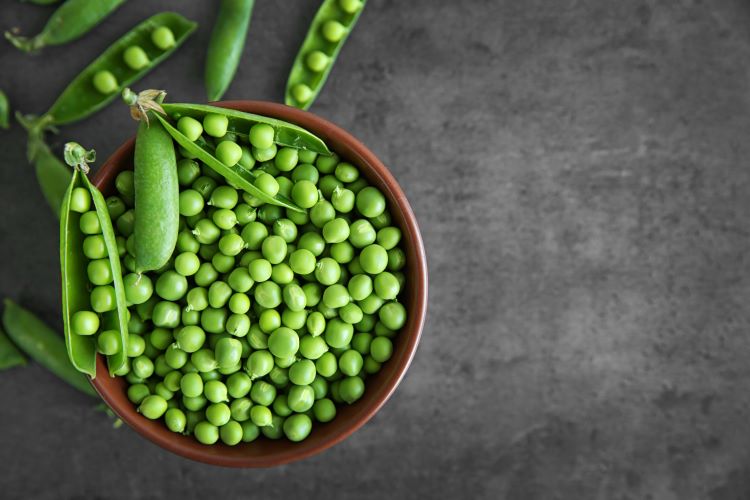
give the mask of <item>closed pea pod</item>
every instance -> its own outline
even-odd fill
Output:
[[[213,30],[207,51],[205,73],[205,83],[208,101],[214,101],[220,99],[230,84],[238,66],[242,54],[254,4],[254,0],[222,0],[216,23]]]
[[[361,0],[354,2],[343,0],[324,0],[314,18],[291,69],[286,88],[285,104],[303,109],[308,109],[319,93],[327,78],[333,64],[345,42],[348,35],[356,23],[364,7],[365,1]]]
[[[5,32],[5,37],[17,48],[26,52],[32,52],[49,45],[61,45],[81,37],[89,31],[120,6],[126,0],[68,0],[59,7],[51,16],[42,31],[36,36],[29,38],[15,35],[10,32]]]

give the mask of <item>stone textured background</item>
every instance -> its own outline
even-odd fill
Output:
[[[746,0],[588,0],[416,1],[371,0],[313,110],[352,131],[388,164],[408,195],[423,230],[431,272],[430,311],[421,347],[401,387],[374,420],[342,444],[305,462],[269,470],[225,470],[193,463],[167,453],[125,428],[118,430],[84,398],[36,366],[0,374],[0,490],[4,498],[333,498],[436,498],[725,500],[750,498],[750,262],[747,255],[750,230],[750,3]],[[42,112],[80,68],[137,21],[158,10],[174,8],[202,24],[186,46],[137,86],[165,88],[178,100],[203,100],[202,64],[216,2],[131,2],[81,41],[30,58],[0,42],[0,83],[18,110]],[[24,133],[18,126],[0,136],[0,219],[1,295],[13,297],[58,325],[57,229],[24,158]],[[281,100],[287,73],[317,1],[257,2],[243,63],[227,97]],[[54,146],[72,138],[94,146],[103,158],[135,130],[123,106],[117,105],[62,131]],[[51,10],[7,0],[0,6],[1,27],[19,26],[28,34],[40,29]]]

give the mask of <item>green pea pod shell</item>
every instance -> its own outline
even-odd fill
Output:
[[[318,10],[310,26],[307,34],[293,63],[287,83],[285,97],[285,104],[307,110],[311,106],[322,88],[340,51],[364,8],[366,0],[360,0],[358,7],[354,12],[347,12],[342,9],[339,0],[324,0]],[[330,41],[324,37],[322,33],[324,24],[329,21],[338,21],[345,29],[341,37],[335,42]],[[306,62],[308,55],[314,51],[321,51],[327,58],[327,63],[321,71],[313,71]],[[298,101],[293,94],[293,88],[299,84],[306,85],[310,90],[310,97],[304,102]]]
[[[253,183],[256,177],[254,173],[246,170],[240,166],[229,167],[220,161],[207,150],[191,140],[174,127],[163,117],[155,115],[163,125],[166,130],[178,144],[194,155],[210,168],[225,178],[228,182],[245,191],[266,203],[283,207],[298,212],[305,212],[285,196],[278,194],[272,197],[259,189]]]
[[[60,336],[30,312],[6,298],[3,319],[3,324],[8,335],[17,346],[35,361],[78,390],[88,395],[96,397],[96,393],[86,377],[74,368],[67,355],[65,343]]]
[[[7,336],[4,331],[0,329],[0,371],[1,371],[18,366],[23,366],[27,364],[26,358],[12,342]]]
[[[162,107],[171,117],[176,119],[183,116],[190,116],[201,121],[206,114],[211,113],[219,114],[227,117],[229,122],[228,131],[242,137],[247,138],[250,128],[257,123],[262,123],[271,126],[275,132],[274,142],[281,145],[312,151],[328,156],[332,155],[323,140],[301,127],[284,121],[259,115],[226,108],[208,105],[180,103],[163,103]]]
[[[197,24],[176,13],[170,12],[163,12],[150,17],[136,26],[116,41],[88,66],[72,81],[46,113],[52,125],[58,125],[70,123],[80,120],[103,108],[118,96],[123,89],[141,78],[175,51],[196,28]],[[123,60],[123,53],[126,48],[137,45],[147,53],[150,63],[140,70],[131,69]],[[95,74],[102,70],[107,70],[113,74],[119,85],[119,89],[109,94],[103,94],[94,88],[92,81]],[[175,45],[164,51],[155,46],[151,40],[151,32],[162,25],[167,27],[174,33]]]
[[[26,52],[33,52],[49,45],[61,45],[79,38],[91,30],[121,5],[126,0],[66,0],[50,17],[42,31],[32,38],[15,35],[7,31],[4,36],[17,48]]]
[[[36,139],[30,135],[28,141],[36,143],[29,146],[34,152],[32,160],[34,164],[36,177],[44,197],[50,207],[58,218],[60,217],[61,208],[64,197],[71,180],[71,171],[48,147],[41,139]]]
[[[212,32],[207,51],[205,70],[205,83],[208,101],[214,101],[221,99],[229,86],[236,72],[242,54],[254,4],[254,0],[222,0],[217,19]]]
[[[175,249],[179,227],[179,188],[174,147],[171,136],[160,122],[154,119],[151,111],[151,120],[141,120],[136,137],[134,161],[135,217],[134,229],[136,272],[141,272],[159,269],[167,263]]]
[[[0,89],[0,128],[5,129],[9,129],[9,121],[10,107],[8,99],[5,93]]]

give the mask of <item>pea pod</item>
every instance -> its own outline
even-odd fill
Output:
[[[286,88],[285,104],[303,109],[308,109],[318,95],[328,76],[333,64],[351,31],[355,25],[364,7],[365,0],[324,0],[314,18],[291,69]]]
[[[194,155],[201,161],[216,172],[224,177],[228,181],[266,203],[283,207],[298,212],[305,212],[285,196],[278,194],[272,197],[256,187],[253,183],[256,177],[254,173],[246,170],[240,166],[229,167],[221,162],[206,149],[198,144],[192,141],[169,123],[166,119],[156,114],[156,116],[166,130],[178,144]]]
[[[217,20],[213,29],[207,52],[205,72],[205,83],[208,100],[213,101],[221,99],[231,82],[235,74],[242,54],[254,4],[254,0],[222,0]]]
[[[6,299],[3,321],[7,334],[19,348],[35,361],[83,393],[96,397],[96,393],[85,376],[78,372],[71,363],[66,352],[65,344],[58,334],[51,329],[43,322],[31,313],[13,302]]]
[[[126,0],[68,0],[59,7],[50,17],[43,30],[35,36],[30,38],[15,35],[9,32],[5,32],[5,37],[17,48],[26,52],[36,51],[48,45],[61,45],[79,38],[87,33],[120,6]]]
[[[134,160],[135,220],[134,228],[136,273],[159,269],[167,263],[175,249],[179,226],[179,188],[174,145],[170,136],[159,121],[153,119],[154,111],[137,107],[138,97],[127,88],[122,95],[132,106],[136,106],[134,115],[141,119],[136,138]],[[159,107],[155,99],[162,99],[165,93],[157,91],[146,92],[145,103],[151,103],[152,110]]]
[[[221,107],[208,105],[177,103],[163,103],[162,108],[173,118],[188,116],[201,120],[207,113],[216,113],[227,117],[229,122],[228,131],[242,137],[247,138],[250,127],[258,122],[272,126],[275,132],[274,142],[281,145],[307,150],[326,155],[332,155],[323,140],[301,127],[281,120]]]
[[[101,229],[113,278],[113,287],[115,291],[116,309],[103,314],[102,323],[109,329],[116,329],[120,335],[120,351],[107,357],[110,374],[118,371],[127,362],[128,322],[128,314],[124,291],[120,262],[115,235],[104,198],[97,188],[91,184],[86,174],[88,170],[86,161],[93,161],[92,152],[85,153],[81,147],[74,143],[67,143],[65,150],[65,162],[76,167],[67,192],[63,201],[60,221],[61,233],[60,254],[62,279],[63,317],[65,336],[69,356],[76,369],[94,378],[96,374],[95,364],[96,354],[96,345],[93,337],[80,335],[74,332],[71,325],[73,313],[89,309],[89,284],[86,271],[87,261],[82,252],[84,235],[79,226],[81,215],[71,208],[73,190],[78,187],[83,187],[90,193]]]
[[[26,365],[27,361],[25,357],[12,342],[7,336],[4,331],[0,329],[0,371],[8,369],[13,367]]]
[[[175,51],[196,28],[197,24],[176,13],[170,12],[163,12],[146,19],[116,41],[78,75],[62,93],[45,114],[51,126],[70,123],[83,119],[109,104],[126,87],[141,78]],[[149,63],[141,69],[133,69],[124,62],[123,55],[126,48],[137,46],[143,50],[148,58]],[[102,71],[111,72],[117,83],[117,87],[108,94],[103,94],[96,89],[92,83],[95,75]],[[174,36],[174,44],[165,50],[156,47],[151,39],[152,32],[159,27],[169,28]]]
[[[0,89],[0,128],[5,129],[9,129],[9,120],[10,108],[8,99],[5,93]]]

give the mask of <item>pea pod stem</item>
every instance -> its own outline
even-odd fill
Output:
[[[254,0],[222,0],[219,9],[217,19],[212,32],[207,51],[205,70],[205,83],[208,101],[214,101],[221,99],[229,86],[236,72],[243,50],[254,4]]]
[[[6,299],[3,317],[3,324],[8,335],[19,348],[35,361],[81,392],[96,398],[96,393],[86,377],[75,369],[68,358],[65,345],[60,336],[34,315],[10,300]]]
[[[345,3],[340,0],[324,0],[314,18],[292,66],[287,82],[285,96],[285,104],[307,110],[312,105],[326,81],[333,65],[348,37],[364,9],[366,0],[359,0],[359,2],[345,2],[351,5],[353,9],[341,7]],[[326,38],[326,23],[336,23],[336,30],[340,32],[332,39]],[[307,58],[314,53],[323,56],[318,58],[321,66],[310,64]]]
[[[136,82],[168,57],[183,44],[196,28],[197,24],[176,13],[170,12],[163,12],[148,18],[137,25],[113,43],[98,57],[79,73],[64,90],[44,115],[48,118],[50,125],[61,125],[75,122],[87,117],[104,107],[117,97],[122,90]],[[105,95],[95,89],[92,83],[95,74],[102,70],[110,71],[117,81],[119,87],[111,93]],[[138,46],[145,52],[150,63],[138,70],[130,68],[123,60],[123,53],[127,47]],[[163,50],[155,46],[151,40],[151,33],[158,27],[168,27],[174,35],[175,43],[170,48]]]
[[[4,36],[17,48],[25,52],[35,52],[48,45],[61,45],[79,38],[87,33],[120,6],[126,0],[67,0],[51,15],[42,31],[34,37],[25,37],[6,31]]]

